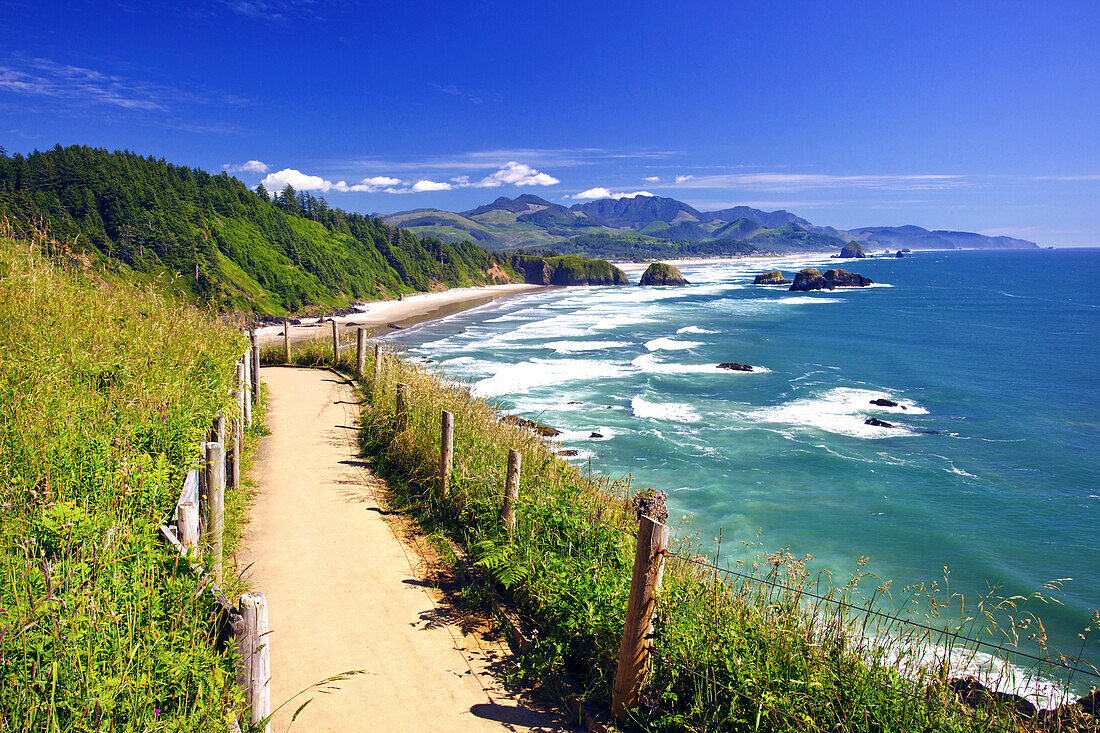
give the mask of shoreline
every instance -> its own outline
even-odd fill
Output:
[[[402,329],[486,304],[504,297],[532,294],[556,289],[557,286],[549,286],[513,283],[469,288],[457,288],[436,292],[415,294],[400,300],[369,301],[355,304],[356,312],[348,315],[308,317],[300,319],[302,323],[291,326],[291,344],[331,334],[329,322],[335,320],[341,333],[362,327],[367,329],[369,338],[381,333],[391,331],[389,324],[397,325]],[[281,343],[282,324],[257,327],[256,334],[258,345],[265,346]]]

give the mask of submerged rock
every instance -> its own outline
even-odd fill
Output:
[[[734,371],[751,372],[753,371],[753,367],[747,364],[731,362],[717,364],[717,368],[730,370]]]
[[[851,241],[842,248],[839,256],[842,258],[865,258],[867,255],[859,242]]]
[[[797,273],[789,291],[800,292],[825,289],[834,289],[836,286],[823,278],[819,270],[812,268],[806,268]]]
[[[879,419],[874,417],[869,417],[863,423],[870,426],[888,428],[893,428],[897,427],[893,424]]]
[[[768,272],[758,275],[754,278],[753,285],[780,285],[789,284],[792,282],[786,279],[782,271],[778,270]]]
[[[666,263],[655,262],[650,264],[640,279],[638,284],[641,286],[682,286],[690,284],[683,276],[679,269]]]

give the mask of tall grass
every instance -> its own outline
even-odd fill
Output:
[[[491,405],[470,396],[468,385],[445,378],[440,370],[387,354],[377,384],[369,357],[363,381],[362,446],[393,487],[395,505],[416,517],[426,529],[451,533],[538,630],[534,651],[521,657],[511,674],[538,683],[564,676],[584,689],[589,698],[608,704],[625,612],[633,554],[635,523],[628,484],[591,476],[561,460],[547,442],[506,422]],[[828,577],[809,575],[804,559],[780,551],[727,574],[688,537],[674,546],[659,600],[649,681],[629,727],[646,730],[783,730],[830,731],[899,730],[984,731],[1026,729],[1030,724],[1010,713],[1011,701],[994,699],[977,711],[966,706],[948,684],[949,668],[941,657],[927,655],[934,643],[975,623],[969,616],[938,637],[891,616],[884,625],[872,611],[879,587],[866,598],[858,588],[867,575],[858,567],[848,583],[833,587]],[[500,520],[507,449],[521,452],[523,465],[515,535],[509,539]],[[455,414],[454,467],[446,500],[436,491],[441,410]],[[332,349],[321,340],[294,348],[300,363],[332,365]],[[411,409],[405,429],[395,430],[394,397],[398,381],[411,385]],[[346,349],[337,367],[350,370],[353,349]],[[265,357],[274,362],[282,359],[281,349],[272,349]],[[1056,730],[1063,722],[1054,718],[1044,725]]]
[[[247,347],[241,335],[204,314],[132,286],[102,286],[48,261],[24,244],[0,239],[0,728],[6,731],[225,731],[228,709],[236,697],[231,656],[216,649],[211,599],[185,564],[157,538],[157,528],[173,508],[183,477],[215,412],[231,410],[232,363]]]

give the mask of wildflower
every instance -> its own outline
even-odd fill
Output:
[[[155,716],[159,717],[161,710],[159,707],[155,707],[154,710],[154,712]]]

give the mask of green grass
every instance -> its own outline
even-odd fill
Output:
[[[689,537],[674,543],[658,601],[651,672],[641,700],[626,728],[659,731],[847,731],[928,730],[960,732],[1026,729],[1003,708],[972,713],[946,685],[945,669],[923,656],[930,643],[997,628],[983,612],[1007,603],[1020,610],[1028,599],[983,599],[974,615],[960,616],[953,596],[930,592],[939,636],[869,613],[884,585],[865,595],[859,586],[880,581],[857,566],[847,582],[834,587],[827,576],[810,576],[804,559],[782,552],[761,554],[757,562],[728,576],[705,565],[714,561]],[[411,515],[426,534],[444,531],[459,542],[538,631],[534,651],[520,657],[506,675],[555,691],[554,680],[569,679],[595,701],[609,705],[632,565],[634,521],[629,484],[590,476],[559,459],[551,445],[500,420],[492,406],[469,396],[469,385],[445,379],[442,373],[386,355],[378,384],[374,384],[371,350],[360,386],[363,397],[361,442],[365,453],[391,485],[395,507]],[[507,449],[518,449],[523,457],[516,533],[509,539],[500,520]],[[436,491],[441,409],[455,414],[455,450],[449,497],[441,500]],[[295,363],[331,366],[333,352],[320,341],[295,347]],[[412,407],[405,430],[394,429],[394,395],[398,381],[411,385]],[[344,349],[338,368],[350,371],[355,349]],[[263,355],[269,364],[282,361],[282,349],[270,348]],[[485,592],[467,587],[463,597],[483,600]]]
[[[241,334],[194,308],[175,304],[142,288],[118,283],[99,286],[37,254],[37,246],[0,240],[0,691],[0,728],[6,731],[225,731],[228,708],[237,702],[232,656],[215,650],[214,608],[194,574],[158,537],[157,528],[174,507],[183,478],[215,413],[230,410],[233,363],[247,346]],[[241,509],[228,518],[229,534]]]

